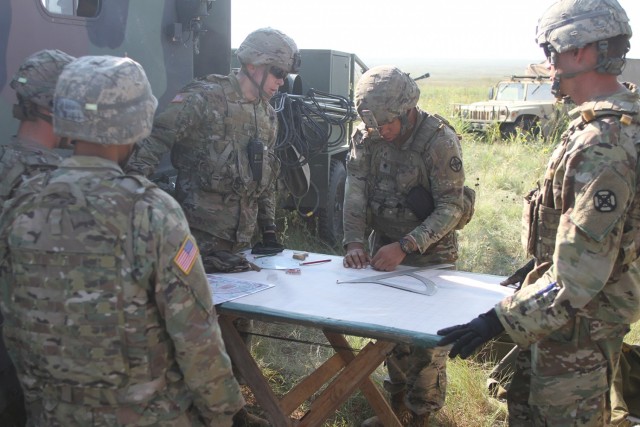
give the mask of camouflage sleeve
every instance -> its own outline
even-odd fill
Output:
[[[350,152],[348,153],[346,162],[347,176],[345,186],[345,193],[343,209],[343,226],[344,234],[343,245],[345,246],[350,243],[364,243],[366,226],[368,194],[367,193],[367,179],[370,169],[371,155],[367,143],[368,137],[363,124],[355,130],[351,140]]]
[[[563,325],[591,301],[605,287],[618,257],[625,216],[635,194],[635,152],[632,157],[620,146],[596,143],[603,140],[592,132],[580,137],[587,139],[580,145],[587,145],[585,149],[575,150],[566,158],[563,182],[556,182],[555,189],[560,188],[564,205],[556,237],[552,268],[536,282],[504,300],[496,306],[496,310],[506,330],[518,345],[526,345],[538,341]]]
[[[153,173],[166,153],[171,151],[176,141],[188,138],[193,129],[197,129],[204,118],[204,114],[207,110],[206,99],[201,93],[196,92],[186,93],[177,94],[164,111],[156,116],[150,136],[136,144],[124,170],[128,174],[141,174],[148,177]]]
[[[465,177],[460,144],[457,135],[449,128],[445,126],[440,128],[436,137],[428,146],[428,155],[430,159],[429,177],[435,209],[421,224],[409,233],[416,241],[419,250],[422,254],[434,243],[440,240],[457,226],[463,212],[463,190]]]
[[[276,188],[276,184],[280,171],[280,163],[276,155],[275,150],[278,129],[277,125],[271,128],[269,139],[267,144],[269,148],[268,153],[268,160],[271,171],[271,181],[266,188],[261,194],[258,200],[258,213],[257,222],[260,229],[264,227],[275,223],[275,218],[277,205]],[[272,121],[277,123],[277,119],[275,110],[269,106],[269,114],[273,115]]]
[[[150,215],[138,215],[140,221],[133,229],[141,231],[134,237],[136,242],[154,242],[148,246],[154,253],[148,254],[148,259],[157,259],[154,288],[159,313],[164,319],[168,333],[174,343],[176,359],[186,382],[194,397],[194,403],[203,417],[208,421],[207,425],[231,425],[231,418],[244,404],[239,386],[233,375],[230,360],[225,348],[208,284],[197,247],[181,208],[171,197],[159,190],[150,190],[151,196],[146,198]]]

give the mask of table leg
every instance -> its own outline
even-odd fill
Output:
[[[277,426],[288,427],[292,426],[292,422],[290,418],[283,413],[278,400],[244,342],[242,338],[233,324],[233,317],[220,315],[219,322],[223,338],[227,352],[253,392],[258,403],[267,414],[272,425]]]
[[[369,377],[372,372],[381,364],[396,344],[384,341],[370,342],[357,354],[350,350],[348,341],[340,334],[324,331],[325,335],[336,351],[343,359],[346,365],[343,369],[312,404],[310,409],[300,421],[299,427],[310,427],[321,426],[323,421],[335,412],[337,408],[349,398],[358,387],[363,393],[385,426],[396,427],[401,427],[401,424],[378,389]]]

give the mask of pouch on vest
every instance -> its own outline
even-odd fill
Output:
[[[475,202],[476,194],[474,190],[469,187],[465,185],[463,188],[463,212],[461,217],[458,223],[455,228],[457,230],[462,230],[471,220],[474,214],[475,210]]]
[[[248,152],[249,164],[252,174],[253,180],[257,182],[261,180],[262,176],[262,169],[265,145],[262,141],[258,139],[252,138],[248,144]]]
[[[424,221],[434,210],[435,206],[432,194],[421,185],[417,185],[409,191],[406,197],[405,204],[420,221]]]
[[[435,204],[431,193],[422,186],[419,185],[412,188],[407,195],[405,202],[406,205],[411,211],[420,221],[424,221],[435,209]],[[457,230],[461,230],[469,223],[473,216],[475,211],[475,191],[467,186],[463,186],[463,213],[455,228]]]

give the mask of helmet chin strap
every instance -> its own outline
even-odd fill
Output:
[[[268,94],[264,91],[263,87],[265,83],[267,78],[268,70],[263,71],[263,75],[262,82],[259,84],[255,81],[248,71],[244,65],[242,65],[242,69],[244,73],[248,78],[249,80],[255,87],[258,91],[258,96],[262,99],[267,99],[269,98]]]
[[[405,134],[406,132],[412,128],[412,126],[410,123],[409,119],[409,115],[407,111],[403,112],[399,117],[401,125],[400,134],[401,136]]]

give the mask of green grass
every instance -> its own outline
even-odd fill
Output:
[[[435,81],[428,79],[419,82],[421,90],[420,107],[431,113],[436,113],[448,119],[461,135],[467,185],[476,190],[476,208],[473,220],[459,233],[460,255],[458,266],[460,270],[508,276],[528,260],[520,242],[522,198],[541,178],[556,141],[537,141],[520,134],[508,141],[501,141],[497,129],[485,135],[468,133],[458,119],[451,118],[453,104],[486,100],[488,87],[495,81],[487,80],[468,82]],[[253,353],[277,393],[284,393],[332,354],[323,336],[317,331],[283,325],[262,325],[257,328],[262,334],[284,337],[276,340],[261,336],[254,340]],[[457,359],[448,363],[448,388],[446,406],[437,413],[430,425],[451,427],[506,426],[506,405],[488,396],[486,385],[487,376],[495,362]],[[324,245],[317,237],[313,220],[304,219],[292,212],[278,211],[278,222],[286,248],[341,255],[343,248]],[[333,427],[359,426],[362,421],[373,414],[364,397],[356,392],[325,425]],[[629,343],[640,344],[640,328],[635,324],[626,339]],[[371,377],[380,385],[387,371],[381,366]],[[350,336],[350,344],[355,348],[362,348],[368,340]]]

